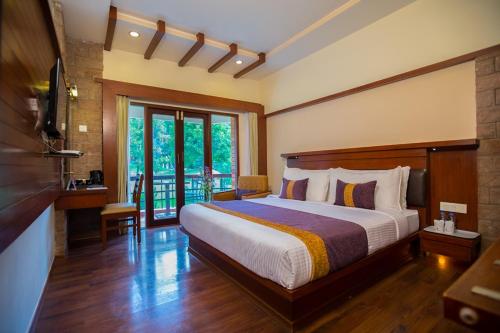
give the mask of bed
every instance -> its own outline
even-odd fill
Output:
[[[180,218],[182,226],[187,232],[225,254],[259,276],[271,280],[285,288],[292,290],[311,282],[312,263],[307,248],[303,242],[291,235],[259,224],[248,222],[247,220],[199,205],[189,205],[182,209]],[[379,211],[331,205],[325,202],[313,202],[281,199],[274,194],[266,198],[246,200],[262,205],[269,205],[275,207],[281,207],[297,211],[318,214],[324,216],[338,218],[358,224],[364,229],[367,235],[369,255],[414,233],[419,229],[418,211],[410,209],[401,211],[393,210]]]
[[[301,326],[317,316],[330,304],[343,298],[394,270],[416,257],[418,250],[418,231],[425,223],[427,216],[427,179],[425,150],[403,150],[391,154],[370,152],[370,169],[385,169],[408,163],[412,168],[408,182],[408,209],[380,209],[374,210],[337,206],[329,202],[286,200],[273,195],[266,198],[245,200],[246,210],[253,207],[290,210],[302,214],[312,214],[326,219],[331,218],[349,222],[364,230],[367,240],[367,253],[317,278],[313,278],[314,262],[303,241],[289,234],[257,223],[253,223],[239,215],[228,214],[226,210],[198,204],[185,206],[180,213],[181,228],[189,237],[189,251],[204,262],[226,275],[268,310],[275,314],[293,329]],[[344,156],[330,153],[325,157],[326,163],[303,156],[286,156],[288,166],[320,169],[345,165],[352,168],[359,168],[367,158],[364,151],[349,157],[347,164],[343,163]],[[359,163],[352,165],[353,159]]]

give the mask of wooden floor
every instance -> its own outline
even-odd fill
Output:
[[[143,243],[138,247],[131,236],[123,236],[110,241],[108,249],[101,253],[99,245],[84,248],[71,254],[69,258],[56,258],[43,299],[36,328],[38,332],[271,332],[287,332],[280,322],[256,305],[244,292],[220,275],[186,252],[187,238],[175,227],[143,230]],[[444,257],[429,256],[421,258],[403,267],[397,272],[335,307],[327,314],[302,331],[310,332],[469,332],[442,317],[441,293],[466,269]]]

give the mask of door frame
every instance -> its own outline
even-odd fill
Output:
[[[185,122],[184,121],[185,117],[201,119],[203,120],[204,128],[204,133],[203,137],[204,145],[204,162],[203,173],[205,168],[205,167],[212,168],[212,164],[211,157],[212,153],[211,149],[210,134],[211,129],[210,124],[210,116],[205,113],[198,113],[187,111],[180,111],[179,109],[180,115],[179,123],[180,130],[178,140],[180,151],[179,149],[180,159],[180,169],[179,173],[180,183],[180,204],[179,212],[181,207],[185,205],[185,184],[184,161],[184,126]]]
[[[205,142],[205,165],[212,169],[211,119],[212,115],[219,115],[231,117],[235,119],[236,134],[236,147],[237,151],[236,158],[236,180],[240,173],[240,158],[239,113],[231,113],[187,108],[133,101],[130,104],[144,107],[144,139],[145,147],[144,151],[145,155],[145,198],[146,204],[145,215],[147,228],[159,227],[167,225],[174,225],[179,224],[179,216],[180,210],[185,203],[184,190],[184,125],[180,115],[198,118],[203,118],[205,122],[204,140]],[[152,187],[148,188],[147,183],[152,184],[152,117],[153,113],[174,115],[175,119],[176,141],[175,145],[176,149],[176,207],[177,213],[175,218],[170,218],[159,222],[153,223],[153,194]]]
[[[103,101],[102,105],[103,113],[103,157],[103,169],[105,177],[105,184],[108,188],[108,201],[117,203],[117,186],[118,180],[117,157],[117,142],[116,95],[128,96],[132,104],[141,104],[179,106],[184,105],[185,107],[209,111],[215,110],[239,114],[254,113],[258,115],[258,143],[259,157],[258,161],[260,174],[267,174],[266,164],[267,160],[266,149],[266,119],[264,115],[264,106],[261,104],[235,99],[226,98],[210,95],[143,85],[120,81],[96,78],[98,82],[102,84],[103,92]]]
[[[180,168],[179,142],[178,138],[180,125],[175,111],[160,109],[145,105],[144,108],[144,137],[145,147],[144,151],[145,155],[145,192],[146,210],[145,215],[147,228],[170,225],[179,223],[179,211],[181,206],[179,202],[180,185],[178,181],[178,176]],[[175,157],[176,161],[175,168],[176,190],[176,216],[171,218],[154,221],[153,179],[153,156],[152,151],[153,147],[152,138],[152,122],[154,114],[160,114],[174,116],[175,140]]]

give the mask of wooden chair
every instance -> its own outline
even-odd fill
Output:
[[[111,230],[115,230],[132,227],[134,236],[137,236],[137,242],[141,243],[141,233],[140,200],[144,178],[143,173],[135,180],[133,195],[132,197],[133,201],[132,203],[119,203],[107,204],[101,212],[101,234],[102,248],[105,249],[107,245],[107,232]],[[114,226],[108,226],[108,221],[116,221],[120,222],[125,221],[129,221],[132,220],[132,224],[121,225],[118,223]]]
[[[268,177],[265,175],[255,175],[251,176],[240,176],[238,179],[238,189],[245,190],[250,190],[256,193],[242,195],[240,199],[245,199],[262,198],[267,196],[272,193],[269,190],[268,181]],[[230,190],[232,191],[219,192],[213,194],[213,200],[221,201],[236,200],[236,190]]]

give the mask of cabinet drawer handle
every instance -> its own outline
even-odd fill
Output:
[[[477,313],[474,309],[468,307],[464,307],[460,309],[459,314],[460,318],[465,324],[470,325],[474,325],[479,321],[479,317]]]

